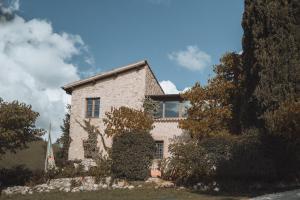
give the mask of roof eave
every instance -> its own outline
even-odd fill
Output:
[[[67,92],[65,93],[71,94],[74,87],[77,87],[86,84],[109,77],[131,70],[137,67],[147,66],[151,69],[148,64],[146,60],[142,60],[142,61],[129,65],[121,67],[120,68],[122,69],[118,69],[118,67],[114,72],[114,70],[107,72],[103,74],[99,74],[85,79],[76,81],[72,83],[66,85],[61,88]]]

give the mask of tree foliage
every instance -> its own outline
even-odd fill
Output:
[[[265,114],[266,124],[267,129],[275,135],[282,136],[283,136],[289,139],[300,139],[300,102],[298,102],[291,100],[286,100],[279,105],[279,108],[273,111],[268,112]]]
[[[245,75],[245,88],[243,97],[242,116],[244,127],[254,126],[266,128],[267,132],[272,133],[267,127],[263,127],[266,121],[276,120],[274,115],[270,114],[277,110],[283,102],[289,99],[294,101],[299,101],[299,94],[296,92],[300,90],[297,84],[300,80],[299,68],[300,64],[300,2],[297,0],[245,0],[245,10],[242,23],[244,31],[243,46],[243,68]]]
[[[145,112],[148,114],[153,117],[154,116],[159,112],[159,102],[154,100],[149,97],[146,97],[143,102],[143,107]]]
[[[88,138],[84,140],[83,139],[84,154],[85,158],[91,158],[96,159],[99,155],[99,147],[97,146],[98,142],[97,137],[100,136],[101,140],[104,149],[107,153],[111,153],[108,151],[110,150],[105,143],[104,134],[100,132],[99,127],[96,126],[92,124],[90,119],[88,120],[83,120],[84,124],[82,124],[78,121],[76,120],[77,123],[87,132],[88,136]]]
[[[180,121],[179,127],[189,132],[193,138],[200,139],[224,133],[228,133],[233,127],[233,120],[235,120],[235,130],[238,130],[238,116],[233,115],[233,111],[238,110],[241,79],[240,58],[238,54],[232,53],[224,55],[219,65],[215,66],[214,71],[216,74],[215,78],[210,79],[207,86],[201,86],[198,82],[189,90],[181,95],[184,99],[190,102],[191,106],[187,111],[188,115],[185,120]]]
[[[149,132],[153,127],[153,119],[148,113],[141,110],[137,110],[123,106],[119,108],[113,108],[112,107],[111,112],[107,112],[105,113],[106,117],[103,121],[106,127],[105,132],[106,135],[110,137],[113,136],[124,133],[125,132]]]
[[[125,132],[117,135],[113,137],[112,152],[112,172],[115,178],[124,178],[132,180],[145,180],[149,176],[150,172],[149,172],[152,159],[153,159],[155,147],[155,143],[152,137],[149,132],[135,132],[131,133],[129,132]]]
[[[58,151],[56,156],[56,160],[60,160],[63,163],[67,161],[68,159],[68,153],[70,145],[70,144],[72,140],[70,136],[70,119],[71,105],[67,105],[67,114],[66,112],[65,117],[63,120],[63,124],[64,125],[60,126],[62,132],[62,136],[57,140],[57,143],[61,146],[59,151]]]
[[[32,110],[31,106],[17,101],[7,102],[3,101],[0,97],[0,154],[4,154],[7,151],[16,152],[17,149],[27,148],[26,143],[39,139],[44,133],[43,129],[36,128],[35,122],[39,115],[40,114]]]

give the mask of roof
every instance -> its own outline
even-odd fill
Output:
[[[161,95],[149,95],[147,96],[156,101],[181,101],[184,99],[179,95],[181,94],[165,94]]]
[[[79,80],[68,84],[62,87],[68,94],[71,94],[73,89],[76,87],[86,84],[90,83],[103,79],[120,74],[126,72],[130,70],[137,69],[146,66],[150,69],[150,71],[155,79],[157,83],[161,89],[163,92],[163,90],[160,85],[154,74],[147,61],[145,60],[143,60],[138,62],[124,66],[116,68],[107,72],[102,73],[89,77],[85,79]]]

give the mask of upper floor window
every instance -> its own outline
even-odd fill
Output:
[[[165,117],[168,118],[174,118],[179,117],[179,106],[180,102],[176,101],[166,101],[165,104]]]
[[[87,98],[86,101],[86,117],[91,118],[99,118],[100,108],[100,98]]]
[[[190,106],[188,101],[160,101],[159,103],[159,107],[158,111],[155,115],[154,117],[157,118],[172,118],[187,117],[187,110]]]

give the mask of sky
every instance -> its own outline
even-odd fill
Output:
[[[213,65],[218,64],[221,57],[225,52],[233,51],[238,52],[242,51],[241,43],[243,32],[241,25],[243,9],[243,0],[191,0],[187,1],[181,0],[58,0],[0,0],[0,8],[3,13],[14,13],[15,17],[10,20],[0,22],[0,97],[8,101],[16,99],[32,105],[41,114],[37,125],[44,128],[48,128],[49,120],[53,123],[54,140],[60,135],[59,127],[64,116],[65,104],[70,101],[70,97],[63,92],[60,87],[64,84],[134,62],[146,59],[149,63],[159,81],[166,93],[177,93],[192,86],[197,82],[205,85],[209,77],[213,76]]]

